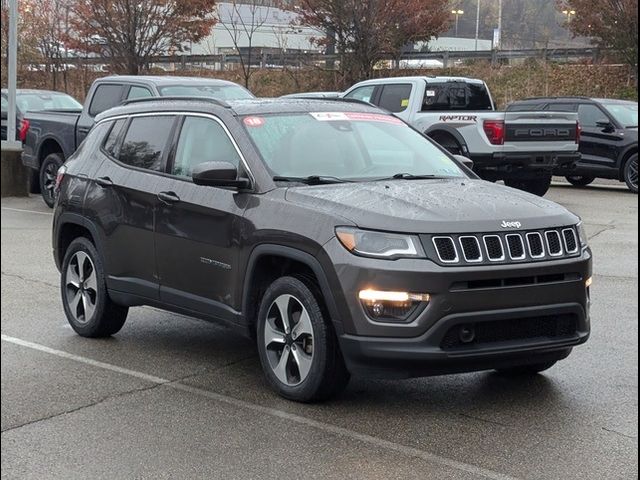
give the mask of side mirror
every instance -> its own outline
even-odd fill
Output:
[[[226,162],[206,162],[198,165],[193,168],[192,175],[193,182],[197,185],[221,187],[246,188],[250,186],[249,180],[245,178],[238,178],[238,170],[233,164]]]
[[[473,169],[474,163],[471,159],[465,156],[461,155],[453,155],[454,158],[461,163],[471,170]]]
[[[603,119],[596,122],[596,126],[601,129],[605,132],[613,132],[615,129],[614,125],[607,119]]]

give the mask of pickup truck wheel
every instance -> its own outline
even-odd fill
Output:
[[[630,191],[636,194],[638,193],[638,154],[636,153],[630,157],[626,162],[624,168],[624,179]]]
[[[551,361],[547,362],[528,365],[512,367],[498,369],[497,372],[506,376],[527,376],[534,375],[543,371],[547,370],[552,367],[558,362],[555,361]]]
[[[257,330],[257,341],[260,360],[266,377],[270,385],[282,396],[291,400],[302,402],[310,402],[324,400],[340,392],[348,384],[349,376],[340,352],[336,336],[317,299],[307,285],[297,278],[289,277],[281,277],[271,284],[262,299],[258,315]]]
[[[508,186],[514,188],[522,190],[542,197],[547,193],[550,187],[551,183],[551,176],[540,177],[542,178],[521,180],[505,179],[504,183]]]
[[[567,181],[571,184],[575,186],[582,187],[586,186],[592,183],[595,179],[595,177],[591,176],[577,175],[573,175],[575,176],[567,176],[565,177]]]
[[[104,270],[101,258],[91,241],[83,237],[79,237],[72,241],[65,253],[61,271],[61,292],[64,310],[69,323],[75,332],[84,337],[96,338],[109,336],[118,332],[125,323],[128,312],[128,308],[114,303],[109,296],[106,287]]]
[[[64,161],[61,154],[57,153],[48,154],[43,161],[40,170],[40,188],[43,200],[48,207],[53,208],[56,199],[55,188],[55,183],[57,171]]]

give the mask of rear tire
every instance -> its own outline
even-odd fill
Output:
[[[504,180],[505,185],[534,194],[541,197],[547,193],[551,184],[551,176],[544,176],[546,177],[539,178],[522,180],[508,179]]]
[[[551,361],[535,364],[512,367],[497,369],[496,371],[501,374],[507,376],[532,376],[549,369],[555,365],[558,361]]]
[[[630,191],[636,194],[638,193],[638,155],[637,153],[628,158],[624,166],[623,177],[625,182]]]
[[[80,336],[93,338],[106,337],[117,333],[123,326],[127,318],[128,308],[114,303],[109,296],[106,287],[104,270],[102,261],[95,247],[90,240],[84,237],[79,237],[72,241],[65,253],[61,271],[61,295],[66,316],[71,326]]]
[[[53,209],[56,200],[55,185],[57,171],[64,162],[64,160],[61,153],[51,153],[45,157],[42,163],[39,176],[40,184],[40,189],[42,197],[46,205]]]
[[[349,378],[330,319],[325,316],[319,302],[310,288],[299,279],[291,277],[281,277],[272,283],[262,298],[257,321],[257,342],[260,361],[267,380],[271,387],[282,396],[288,399],[300,402],[312,402],[325,400],[337,394],[346,387]]]
[[[593,176],[575,175],[572,176],[565,176],[566,180],[571,184],[578,187],[584,187],[592,183],[596,179]]]

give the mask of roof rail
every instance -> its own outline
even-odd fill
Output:
[[[306,97],[302,98],[298,98],[298,100],[305,100],[303,101],[309,100],[314,101],[312,100],[327,101],[335,101],[342,102],[359,104],[377,108],[379,107],[369,102],[362,100],[353,98],[335,97]]]
[[[174,101],[178,100],[183,101],[199,101],[211,103],[224,108],[231,108],[229,104],[221,100],[212,97],[198,96],[162,96],[160,97],[145,97],[130,99],[123,101],[120,105],[128,105],[132,104],[156,101]]]
[[[577,96],[567,95],[565,96],[548,96],[530,97],[522,99],[521,98],[522,101],[537,100],[548,100],[569,99],[591,99],[591,97],[583,96]]]

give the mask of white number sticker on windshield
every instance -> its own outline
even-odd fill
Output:
[[[380,122],[397,125],[405,125],[402,121],[395,116],[375,113],[357,112],[310,112],[310,115],[318,121],[355,121],[376,122]]]

